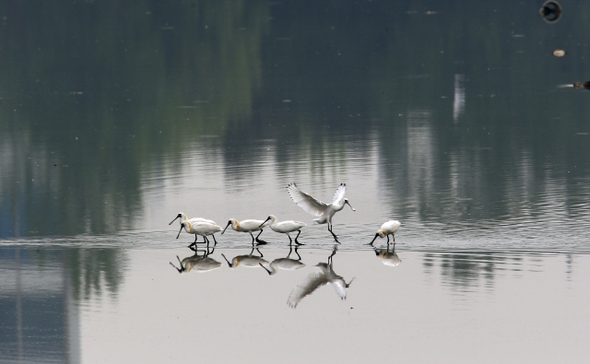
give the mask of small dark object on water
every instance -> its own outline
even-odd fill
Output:
[[[547,23],[553,23],[559,20],[562,13],[562,9],[559,3],[555,1],[546,1],[542,6],[539,11],[543,18]]]
[[[590,81],[586,81],[585,83],[575,82],[574,82],[573,86],[576,90],[577,89],[585,88],[590,90]]]

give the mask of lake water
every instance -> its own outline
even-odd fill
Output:
[[[588,80],[589,5],[561,1],[563,12],[558,22],[544,22],[537,3],[506,1],[492,4],[421,2],[198,2],[163,5],[146,0],[127,6],[106,1],[40,5],[27,2],[0,6],[0,79],[0,362],[71,363],[203,361],[222,362],[370,362],[399,360],[405,362],[588,362],[590,267],[590,91],[571,86]],[[287,237],[266,229],[260,237],[270,243],[252,250],[249,235],[228,229],[207,252],[202,245],[196,255],[187,248],[194,238],[183,232],[177,240],[178,223],[168,224],[179,212],[215,220],[223,229],[229,219],[265,219],[269,214],[305,222],[298,250],[290,249]],[[338,184],[347,183],[346,195],[356,212],[346,207],[334,216],[334,230],[341,244],[290,199],[285,186],[292,182],[319,199],[330,203]],[[401,220],[394,251],[383,238],[368,246],[383,221]],[[351,284],[346,289],[328,282],[299,300],[294,298],[321,273]],[[286,257],[301,268],[269,275],[261,266]],[[178,273],[180,259],[194,270]],[[552,55],[557,48],[567,51],[563,58]]]

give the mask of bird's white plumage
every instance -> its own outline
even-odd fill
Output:
[[[270,214],[266,221],[270,221],[268,225],[273,231],[281,233],[288,233],[300,230],[303,227],[307,225],[302,222],[291,220],[282,221],[278,222],[276,216]]]
[[[333,197],[332,205],[337,203],[344,198],[345,193],[346,189],[346,185],[344,184],[340,184],[340,185],[337,189]]]
[[[391,235],[395,245],[395,234],[401,225],[400,221],[394,220],[389,220],[381,225],[380,229],[378,230],[373,239],[373,240],[368,244],[373,245],[373,243],[376,239],[378,237],[382,238],[387,237],[387,244],[389,244],[389,235]]]
[[[291,183],[287,187],[288,192],[293,201],[307,212],[319,218],[312,220],[318,224],[328,224],[328,229],[338,243],[337,237],[332,230],[332,219],[335,213],[343,209],[344,205],[347,203],[354,212],[355,210],[344,196],[347,184],[341,183],[335,193],[331,204],[327,204],[300,190],[295,183]]]
[[[225,231],[227,227],[231,226],[233,230],[241,232],[249,232],[258,231],[268,225],[264,220],[248,219],[239,221],[233,218],[228,220],[228,224],[224,230]]]
[[[297,187],[295,183],[292,183],[287,186],[288,192],[293,201],[307,212],[315,216],[321,216],[326,210],[328,208],[328,204],[325,203],[316,199],[312,196],[302,191]]]
[[[378,232],[381,238],[382,236],[382,238],[388,235],[394,235],[402,224],[399,221],[395,220],[389,220],[381,225],[381,227]]]
[[[209,236],[221,231],[223,229],[214,223],[210,223],[201,221],[191,223],[190,219],[180,223],[188,234],[189,233],[204,236]]]
[[[169,225],[171,225],[175,220],[180,219],[179,222],[181,225],[183,221],[189,221],[192,225],[192,223],[203,222],[213,224],[217,224],[212,220],[199,217],[192,218],[188,219],[186,215],[182,212],[179,212],[175,218],[175,219],[170,222]]]

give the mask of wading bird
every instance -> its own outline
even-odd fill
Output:
[[[297,239],[301,233],[301,228],[307,225],[305,223],[291,220],[284,221],[278,222],[276,216],[272,215],[268,215],[270,216],[263,223],[269,222],[268,226],[274,231],[280,233],[284,233],[289,237],[290,245],[291,245],[293,241],[291,238],[289,233],[296,231],[298,231],[298,233],[294,240],[297,245],[304,245],[299,243]]]
[[[188,233],[195,235],[195,239],[193,243],[188,247],[190,248],[194,247],[197,243],[198,235],[203,236],[204,240],[204,243],[209,243],[207,236],[213,236],[216,245],[217,243],[215,239],[214,234],[222,230],[220,226],[216,225],[215,223],[199,222],[193,222],[192,224],[190,220],[186,220],[181,222],[181,226],[178,234],[176,239],[178,239],[181,232],[183,228]]]
[[[270,264],[268,269],[261,263],[258,264],[267,271],[269,275],[273,275],[277,273],[278,269],[287,270],[292,270],[299,269],[305,266],[305,264],[301,262],[301,257],[297,251],[297,247],[295,247],[295,252],[299,259],[295,259],[289,258],[293,250],[293,246],[290,246],[290,250],[288,255],[284,258],[280,258],[273,260]]]
[[[179,212],[175,219],[170,222],[169,225],[170,225],[175,221],[180,218],[179,223],[182,224],[182,222],[187,220],[191,222],[205,222],[213,224],[217,224],[212,220],[198,217],[189,219],[187,217],[183,212]]]
[[[230,225],[233,230],[240,232],[246,232],[251,234],[252,240],[252,245],[256,241],[259,245],[268,244],[264,241],[259,239],[260,234],[263,232],[263,228],[269,224],[265,220],[260,220],[250,219],[239,221],[233,218],[231,218],[226,226],[223,230],[221,234],[225,234],[224,233]],[[260,231],[255,239],[252,231]]]
[[[336,242],[340,243],[337,238],[332,229],[332,218],[336,212],[341,211],[346,203],[354,211],[356,211],[349,203],[348,199],[344,198],[346,187],[346,183],[341,183],[335,193],[331,204],[327,204],[314,198],[310,195],[300,190],[295,183],[291,183],[287,187],[288,192],[293,201],[307,212],[318,217],[319,218],[312,220],[318,224],[328,223],[328,230],[333,236]]]
[[[379,229],[375,235],[374,239],[369,243],[369,245],[373,245],[373,243],[377,237],[378,237],[382,238],[387,237],[387,244],[389,244],[389,235],[391,235],[393,240],[394,246],[395,249],[395,234],[399,228],[401,224],[399,221],[395,220],[390,220],[382,224],[381,228]]]
[[[295,287],[288,298],[287,303],[290,307],[295,308],[302,299],[312,293],[318,288],[329,283],[335,288],[336,292],[342,301],[346,299],[346,290],[355,278],[352,278],[348,283],[340,276],[335,273],[332,268],[332,259],[337,250],[336,245],[331,255],[329,256],[327,264],[322,262],[316,265],[317,269],[316,271],[310,274],[300,283]]]

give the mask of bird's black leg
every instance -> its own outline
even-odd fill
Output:
[[[214,246],[218,245],[217,244],[217,243],[216,239],[214,235],[212,235],[213,239],[215,243]]]
[[[199,242],[197,242],[198,236],[199,235],[195,234],[195,239],[193,243],[188,246],[191,250],[195,250],[193,249],[196,248],[196,244]]]
[[[263,231],[262,228],[259,233],[256,237],[255,240],[257,243],[257,245],[263,245],[267,244],[267,242],[263,240],[259,239],[259,237]]]
[[[332,265],[332,259],[335,254],[336,254],[337,250],[337,245],[335,245],[331,254],[328,258],[328,264],[331,265]]]
[[[299,243],[298,240],[299,235],[301,234],[301,230],[298,230],[298,233],[294,240],[296,241],[294,242],[298,245],[304,245],[303,243]]]
[[[335,233],[333,233],[332,228],[332,224],[328,224],[328,230],[333,236],[335,240],[339,245],[341,243],[339,242],[337,237]]]

